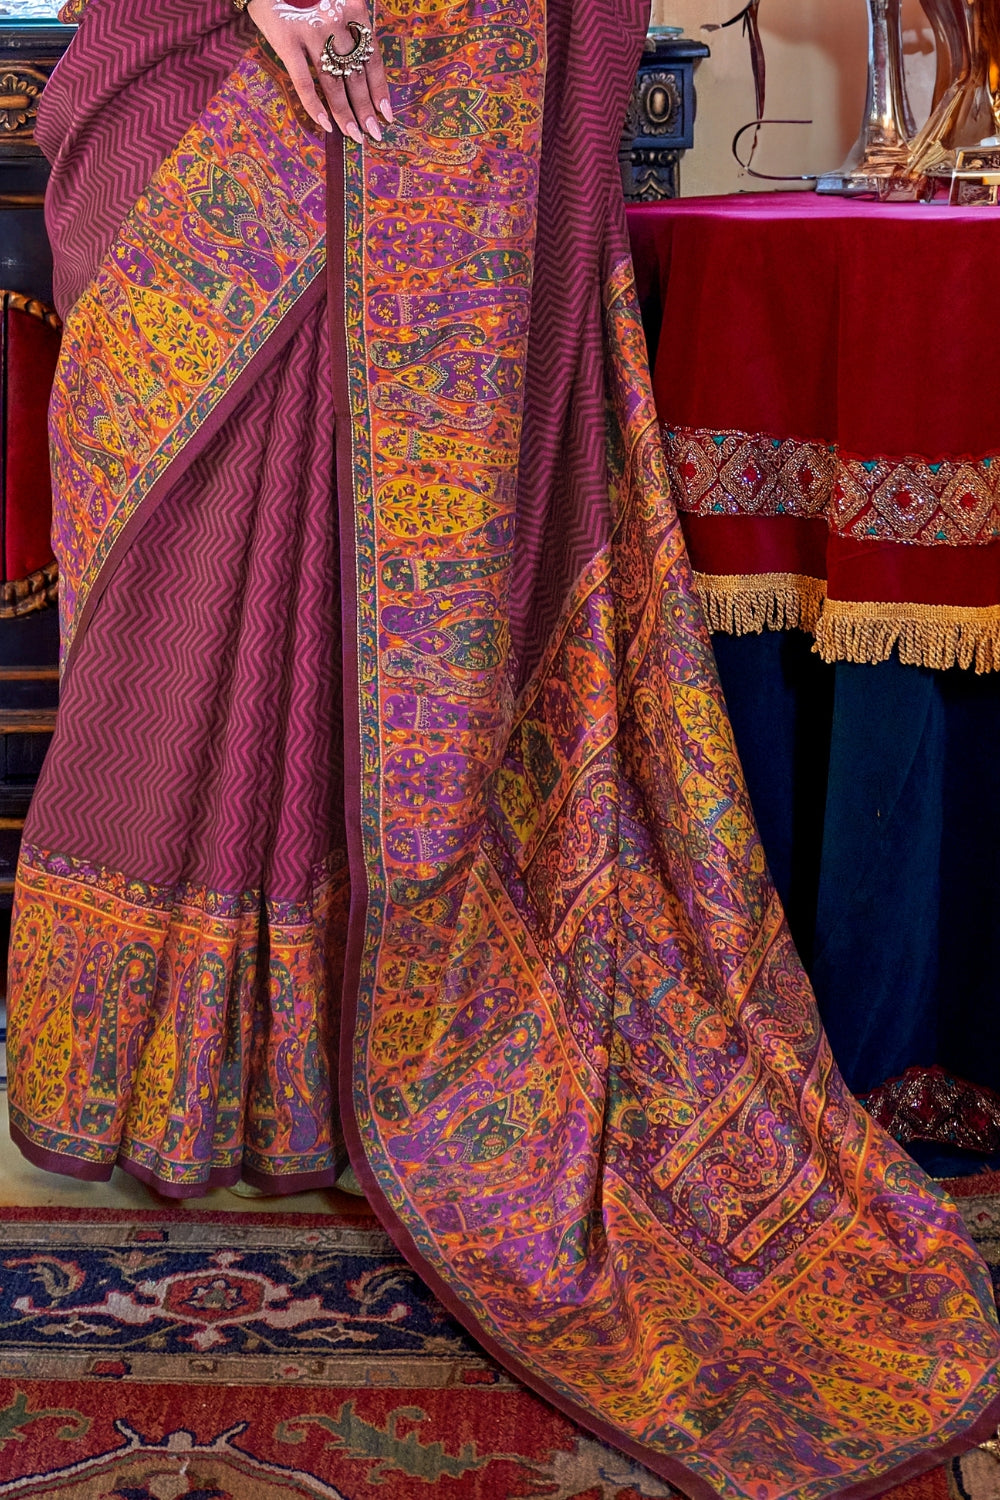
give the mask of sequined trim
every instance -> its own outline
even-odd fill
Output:
[[[904,1145],[916,1141],[926,1141],[989,1155],[1000,1152],[1000,1095],[950,1074],[940,1067],[926,1068],[914,1067],[898,1078],[888,1081],[862,1099],[871,1116],[890,1134]]]
[[[861,458],[846,456],[836,445],[730,430],[678,428],[663,424],[662,436],[677,503],[681,512],[697,515],[825,517],[832,531],[850,538],[934,545],[988,544],[1000,537],[1000,455],[987,455],[977,460],[949,459],[931,462],[916,456]]]

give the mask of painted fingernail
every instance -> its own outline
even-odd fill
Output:
[[[355,121],[352,120],[342,127],[345,134],[355,141],[359,144],[363,144],[363,137],[361,131]]]
[[[381,142],[382,136],[378,124],[374,117],[368,117],[365,122],[365,127],[370,135],[377,141]]]
[[[392,124],[394,119],[393,114],[388,98],[378,101],[378,107],[383,117],[388,123]]]
[[[318,123],[325,132],[332,133],[333,127],[330,119],[325,112],[321,111],[317,117]]]

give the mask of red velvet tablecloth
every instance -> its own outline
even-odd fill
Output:
[[[975,665],[978,670],[1000,669],[1000,355],[996,354],[1000,212],[919,204],[891,205],[782,193],[696,199],[630,207],[628,217],[644,319],[659,332],[653,384],[678,504],[711,627],[735,633],[794,625],[813,630],[827,660],[883,661],[896,646],[902,660],[933,666]]]

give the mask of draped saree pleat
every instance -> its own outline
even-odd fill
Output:
[[[72,298],[53,404],[52,443],[67,671],[60,726],[27,832],[12,943],[12,1103],[22,1146],[47,1164],[96,1176],[116,1160],[179,1193],[237,1174],[283,1186],[331,1180],[345,1142],[376,1211],[432,1288],[498,1357],[547,1398],[698,1500],[800,1500],[872,1495],[986,1435],[998,1419],[998,1328],[987,1278],[954,1208],[857,1106],[839,1077],[766,870],[666,483],[625,242],[614,155],[644,18],[616,0],[388,1],[377,13],[397,117],[380,146],[323,143],[295,105],[287,78],[225,1],[90,0],[41,131],[55,162],[50,216],[59,257],[105,160],[108,98],[123,119],[162,86],[168,56],[229,59],[221,79],[205,63],[182,102],[163,91],[162,160],[143,189],[119,175],[119,221],[104,209],[64,260]]]
[[[178,1197],[240,1177],[289,1190],[332,1183],[341,1157],[336,1107],[337,949],[346,892],[342,778],[335,727],[340,713],[339,601],[328,340],[321,303],[144,525],[111,579],[67,677],[57,730],[25,830],[11,968],[13,1054],[20,1057],[10,1096],[13,1131],[31,1156],[46,1166],[67,1155],[84,1175],[108,1177],[116,1160]]]

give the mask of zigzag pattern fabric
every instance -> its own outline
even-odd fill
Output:
[[[386,1225],[435,1292],[522,1380],[696,1500],[860,1500],[957,1452],[996,1425],[999,1332],[986,1275],[953,1207],[855,1103],[838,1075],[764,864],[668,488],[625,243],[614,152],[645,18],[614,0],[385,1],[377,15],[397,116],[380,145],[330,147],[327,306],[322,297],[321,161],[281,73],[231,18],[242,52],[210,98],[204,69],[184,111],[159,93],[166,154],[107,240],[107,222],[82,235],[64,364],[52,411],[70,648],[62,722],[33,814],[18,886],[12,1008],[15,1120],[23,1148],[59,1170],[105,1173],[114,1159],[178,1193],[239,1173],[280,1186],[330,1180],[343,1127],[355,1166]],[[201,46],[170,2],[144,33],[146,0],[88,0],[73,56],[90,101],[77,103],[53,79],[49,149],[82,134],[96,150],[104,79],[163,77],[149,50]],[[70,150],[56,164],[63,246],[87,200]],[[221,61],[228,45],[215,2],[203,8],[204,55]],[[328,311],[332,367],[318,329]]]
[[[92,281],[121,224],[157,171],[239,62],[253,33],[248,25],[234,27],[231,0],[161,0],[140,10],[114,4],[94,4],[87,16],[86,45],[70,47],[60,62],[59,87],[44,92],[35,137],[55,166],[46,200],[46,227],[54,254],[54,299],[64,317]],[[59,14],[65,22],[79,22],[87,0],[73,0]]]
[[[344,1164],[336,1106],[340,976],[348,891],[342,808],[338,562],[333,492],[332,403],[325,307],[315,300],[311,314],[237,407],[206,451],[182,473],[121,560],[101,600],[100,627],[85,631],[66,682],[57,729],[25,830],[12,935],[10,974],[11,1123],[22,1148],[39,1164],[93,1178],[108,1178],[116,1161],[171,1196],[185,1197],[242,1178],[283,1192],[331,1184]]]

